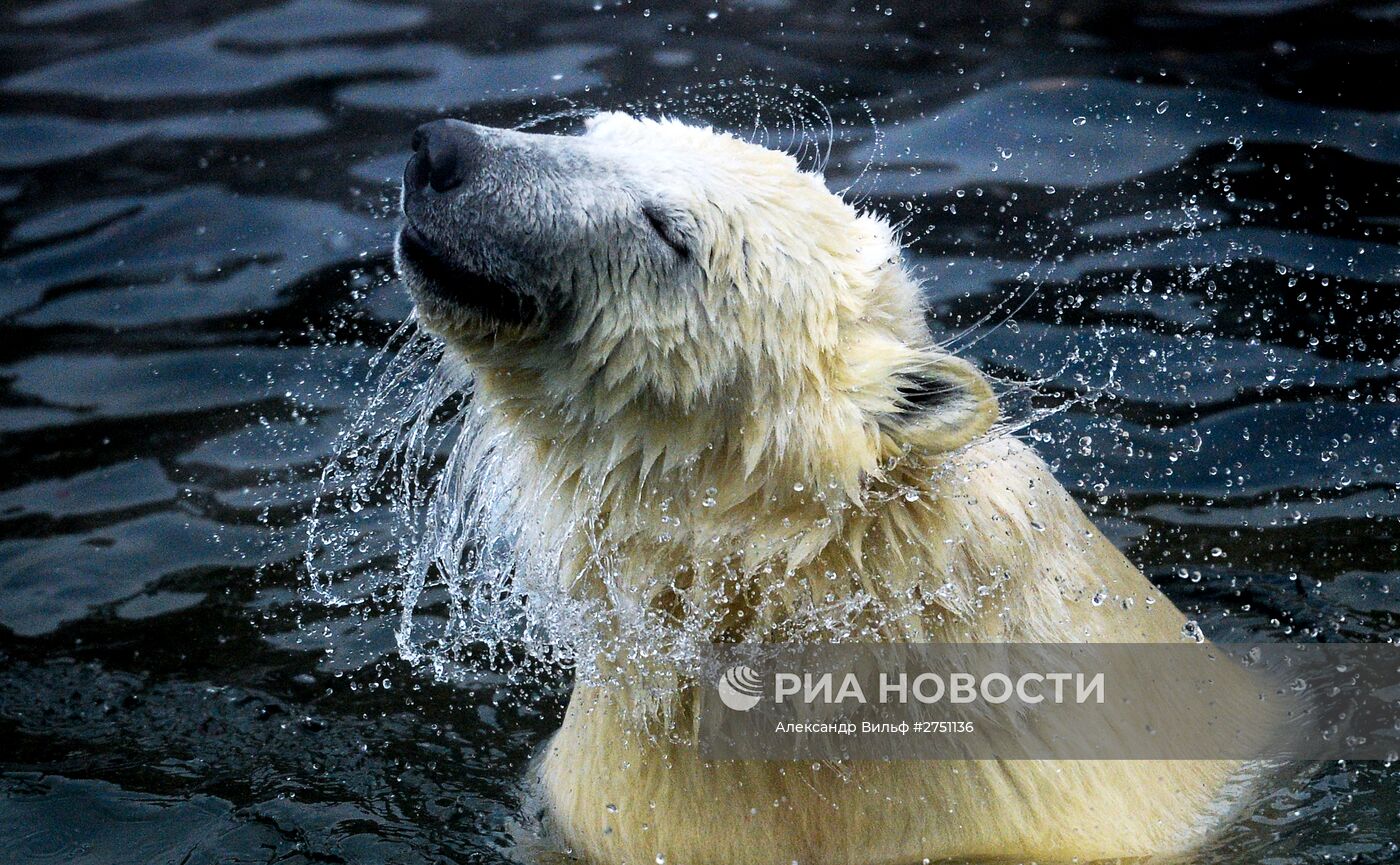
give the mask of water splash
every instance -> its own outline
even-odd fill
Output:
[[[535,518],[547,511],[589,513],[589,502],[558,502],[522,475],[526,462],[521,445],[496,424],[489,408],[473,400],[470,373],[411,321],[398,330],[374,361],[375,381],[362,410],[340,435],[322,477],[309,524],[308,595],[318,602],[396,616],[395,637],[401,657],[446,679],[485,666],[515,675],[522,667],[512,662],[519,651],[535,661],[571,665],[582,679],[617,674],[603,659],[634,667],[698,657],[713,637],[712,618],[687,616],[684,628],[669,627],[664,614],[609,577],[617,571],[604,544],[595,541],[586,566],[601,579],[587,592],[573,592],[579,562],[567,559],[560,519]],[[810,170],[825,170],[839,136],[831,107],[816,94],[778,84],[769,89],[746,83],[739,100],[723,85],[683,94],[658,110],[690,118],[708,113],[728,128],[745,128],[750,141],[788,151]],[[997,432],[1010,435],[1114,390],[1117,362],[1100,337],[1095,346],[1107,350],[1107,375],[1066,395],[1046,400],[1047,385],[1087,362],[1079,348],[1065,353],[1048,374],[998,382],[1006,419]],[[1039,238],[1039,248],[1009,295],[945,344],[959,353],[998,331],[1016,328],[1015,318],[1055,273],[1077,196],[1068,198],[1055,230]],[[892,621],[920,601],[839,592],[817,599],[786,635],[801,639],[805,630],[829,638],[835,623],[850,621],[881,603]],[[860,105],[869,121],[863,164],[846,190],[852,190],[878,161],[880,132],[871,108]],[[589,110],[572,106],[521,124],[520,128],[584,116]],[[699,606],[721,609],[719,598],[707,598]]]
[[[684,616],[652,603],[675,583],[642,578],[606,539],[588,536],[588,522],[575,515],[601,512],[601,492],[586,485],[576,495],[550,495],[548,473],[534,469],[529,447],[505,431],[492,407],[473,397],[470,376],[455,357],[411,321],[398,330],[374,361],[375,377],[363,408],[338,436],[333,457],[324,468],[308,525],[307,594],[313,601],[370,615],[396,615],[395,636],[400,657],[442,679],[459,679],[488,668],[524,680],[544,668],[567,664],[581,681],[625,680],[656,699],[638,698],[640,709],[666,709],[680,673],[705,657],[726,615],[735,585],[753,585],[753,565],[694,561],[657,568],[695,574],[693,591],[679,593]],[[859,573],[827,573],[829,583],[794,610],[783,579],[763,578],[750,615],[757,622],[782,620],[789,640],[858,638],[870,621],[900,621],[926,608],[927,599],[914,590],[905,595],[870,587]],[[906,494],[898,489],[871,494],[869,502]],[[839,493],[830,497],[833,510],[850,506]],[[812,489],[813,500],[826,500],[826,491]],[[758,565],[758,572],[770,573],[779,565]],[[390,538],[374,530],[388,524]],[[531,664],[515,663],[521,651]]]
[[[824,175],[830,165],[833,149],[841,139],[832,102],[821,94],[787,82],[770,82],[748,76],[734,80],[723,79],[712,83],[682,87],[672,92],[663,91],[663,101],[629,102],[622,109],[640,115],[664,114],[726,130],[750,143],[787,153],[806,171]]]
[[[471,376],[457,358],[411,320],[398,329],[372,363],[374,374],[363,408],[338,436],[331,459],[324,467],[308,524],[305,593],[310,600],[370,617],[386,611],[397,616],[395,638],[401,658],[446,680],[465,678],[484,668],[525,678],[544,666],[572,665],[580,678],[595,679],[604,674],[597,662],[626,657],[626,664],[640,664],[660,624],[653,613],[626,604],[619,593],[604,597],[576,596],[562,577],[564,538],[528,517],[532,507],[546,508],[520,476],[526,458],[521,444],[498,427],[489,408],[474,400]],[[516,664],[519,649],[532,664]]]

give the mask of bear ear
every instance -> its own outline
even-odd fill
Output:
[[[653,200],[642,205],[642,213],[653,231],[683,259],[691,259],[695,254],[698,246],[699,230],[692,215],[681,208],[660,200]]]
[[[881,426],[895,438],[936,452],[951,451],[964,445],[987,432],[999,415],[997,402],[989,383],[973,365],[957,357],[946,355],[918,368],[899,374],[898,395],[895,410],[882,418]]]

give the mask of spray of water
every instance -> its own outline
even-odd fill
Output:
[[[498,516],[509,507],[513,490],[503,453],[510,443],[493,441],[480,411],[472,404],[470,375],[410,319],[394,334],[373,361],[373,384],[359,413],[339,434],[332,458],[324,468],[309,522],[306,561],[309,596],[323,604],[398,610],[396,638],[400,654],[413,664],[428,664],[443,678],[455,675],[468,654],[484,649],[489,654],[528,637],[532,621],[512,590],[517,528]],[[555,641],[547,637],[533,641],[534,647],[547,652]]]
[[[599,667],[600,658],[621,658],[634,667],[662,657],[674,663],[700,655],[712,634],[704,617],[688,618],[686,628],[664,627],[658,612],[608,583],[610,550],[596,543],[586,564],[602,589],[589,593],[573,592],[572,577],[581,562],[567,558],[562,537],[550,536],[543,513],[562,506],[588,513],[588,504],[551,502],[524,474],[527,463],[520,445],[494,423],[490,408],[473,400],[470,373],[411,321],[398,330],[374,360],[374,378],[359,414],[343,429],[324,471],[310,521],[306,562],[309,596],[323,604],[386,611],[397,617],[395,636],[402,657],[448,679],[485,665],[513,673],[520,667],[510,661],[517,651],[542,662],[570,664],[581,678],[616,675],[618,669]],[[740,92],[725,83],[672,95],[665,106],[625,106],[629,111],[670,114],[738,131],[753,142],[788,151],[808,170],[824,173],[847,136],[870,146],[859,170],[843,169],[848,197],[877,164],[881,134],[868,104],[844,114],[868,119],[864,126],[839,120],[821,96],[786,85],[763,87],[747,81]],[[1054,370],[1025,380],[999,382],[1007,419],[997,432],[1010,435],[1114,388],[1116,364],[1109,362],[1107,377],[1070,397],[1044,401],[1043,386],[1083,361],[1081,354],[1069,351]],[[945,343],[951,351],[965,350],[998,329],[1008,327],[1054,273],[1065,238],[1051,231],[1006,296]],[[851,619],[870,597],[839,596],[826,607],[803,611],[813,633],[832,634],[834,623]],[[588,115],[590,110],[572,106],[524,123],[521,128]],[[900,617],[899,599],[884,598],[890,617]],[[801,625],[788,634],[801,638]]]
[[[511,664],[512,652],[521,648],[532,661],[571,665],[582,680],[617,674],[618,666],[599,667],[611,659],[634,670],[648,664],[648,654],[685,655],[686,631],[664,650],[651,638],[661,626],[654,611],[639,607],[621,592],[581,595],[570,590],[563,537],[542,528],[551,521],[531,517],[551,507],[521,473],[527,459],[520,443],[496,427],[490,409],[473,400],[470,375],[438,342],[410,321],[397,331],[375,360],[374,382],[361,411],[340,433],[332,458],[324,468],[308,529],[308,595],[322,604],[397,611],[396,640],[401,657],[448,680],[484,667],[512,673],[540,667]],[[606,551],[586,564],[609,587]],[[389,525],[391,539],[378,531]]]

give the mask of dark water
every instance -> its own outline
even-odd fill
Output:
[[[1271,0],[918,3],[554,4],[57,0],[7,4],[0,17],[0,607],[0,860],[17,863],[492,862],[524,857],[516,780],[531,751],[557,723],[568,683],[547,681],[523,694],[494,673],[444,685],[398,661],[388,620],[298,603],[303,522],[332,439],[352,409],[370,357],[409,308],[388,274],[396,178],[413,125],[442,113],[508,126],[573,106],[688,112],[751,134],[755,105],[778,132],[795,84],[830,106],[838,140],[828,178],[906,225],[938,327],[1004,380],[1041,382],[1015,410],[1069,405],[1026,430],[1109,534],[1215,637],[1246,639],[1394,640],[1399,634],[1400,452],[1400,4]],[[1217,863],[1396,862],[1400,785],[1389,767],[1324,765],[1313,778],[1281,785],[1203,857]]]

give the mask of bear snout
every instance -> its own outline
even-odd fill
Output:
[[[458,120],[444,119],[423,124],[414,131],[412,138],[413,155],[405,168],[404,185],[407,191],[420,193],[429,188],[436,193],[449,192],[459,187],[481,169],[485,149],[484,138],[474,125]]]

